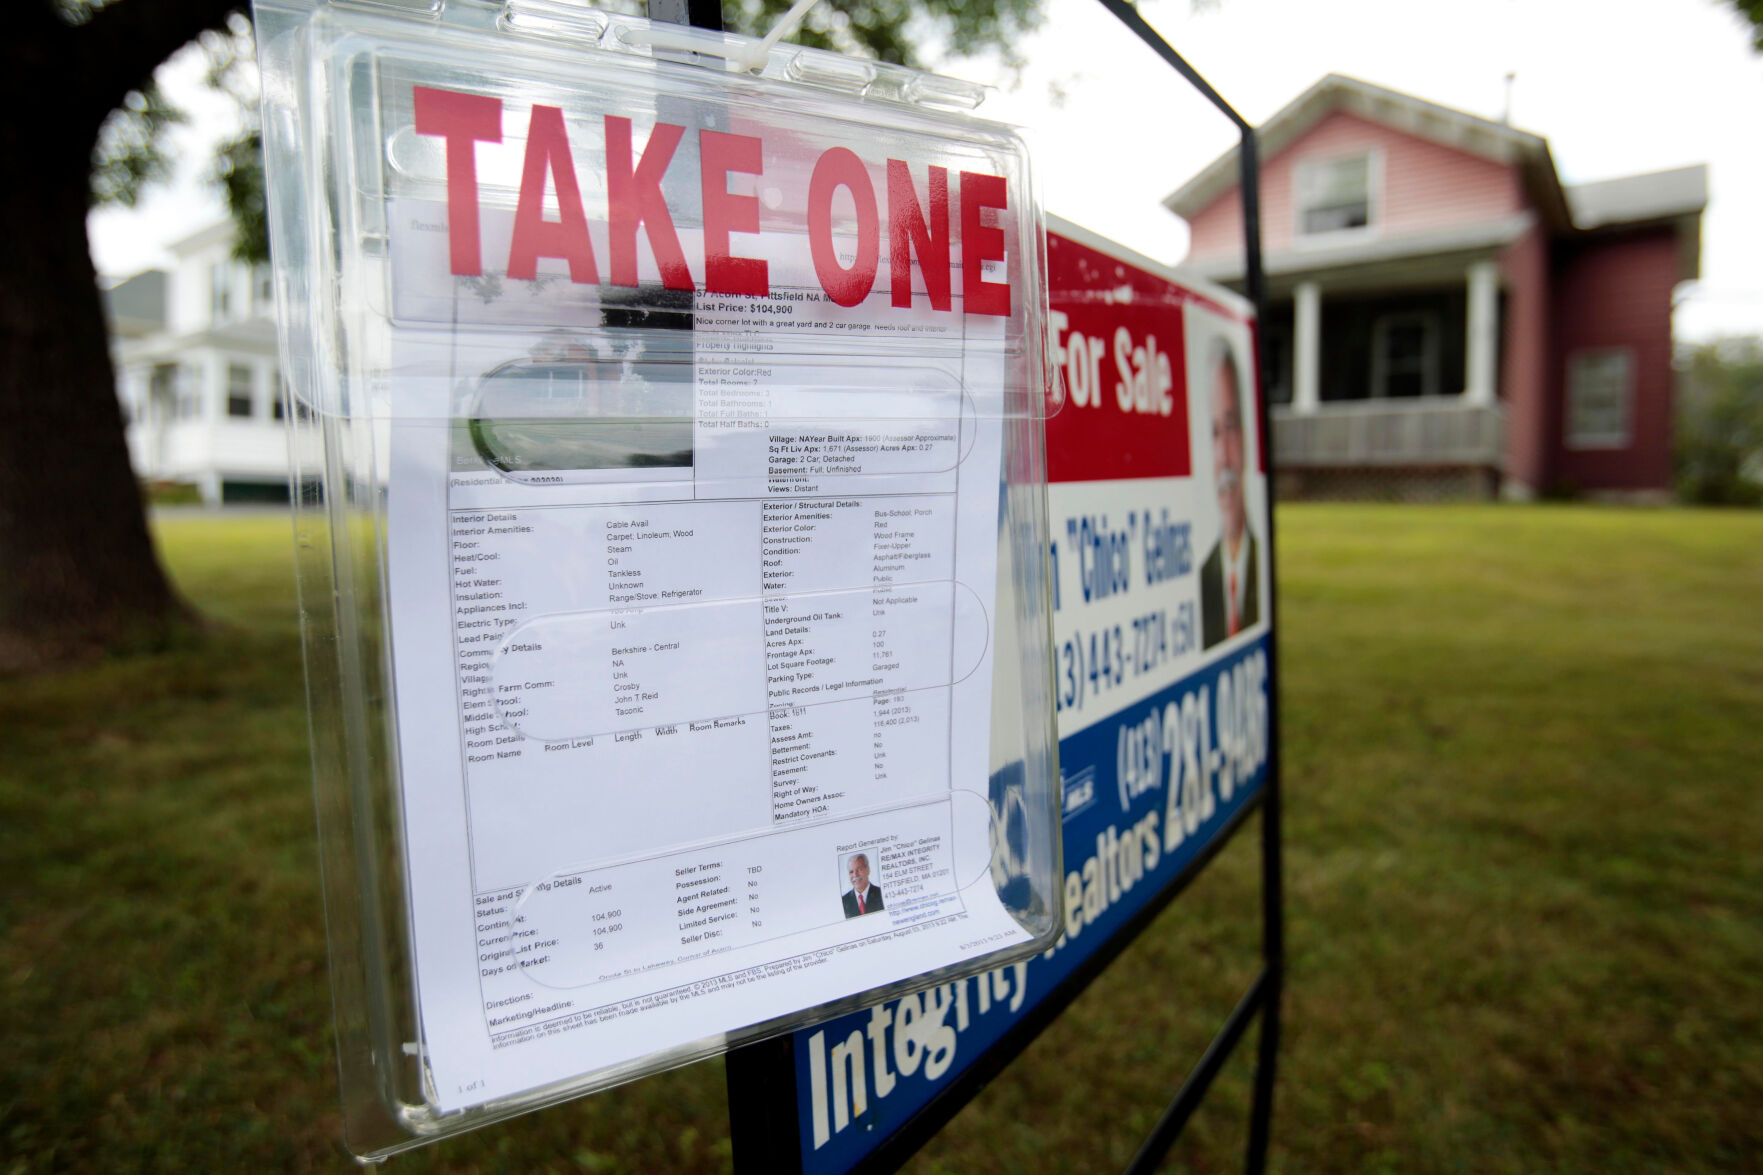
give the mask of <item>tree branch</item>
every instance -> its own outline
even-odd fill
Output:
[[[24,3],[15,3],[7,12],[10,22],[8,39],[11,43],[5,47],[6,67],[9,75],[22,71],[52,71],[57,60],[67,51],[74,30],[62,17],[50,0],[30,0]],[[16,91],[13,77],[7,79],[7,97],[11,99]]]
[[[27,31],[40,36],[52,28],[67,28],[68,24],[61,16],[52,0],[28,0],[28,2],[16,4],[9,16]]]
[[[206,30],[224,28],[228,16],[241,7],[240,0],[110,0],[74,33],[77,80],[76,92],[83,96],[82,112],[93,132],[129,92],[145,86],[160,63]]]

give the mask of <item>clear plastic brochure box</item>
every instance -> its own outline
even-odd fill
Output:
[[[552,0],[282,1],[256,4],[274,268],[296,455],[296,531],[347,1143],[370,1159],[1047,949],[1062,925],[1043,441],[1048,379],[1040,212],[1021,139],[971,113],[982,91],[965,83],[812,50],[657,24]],[[923,1041],[953,1011],[927,998]]]

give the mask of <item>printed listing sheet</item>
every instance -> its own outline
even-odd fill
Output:
[[[811,281],[789,282],[806,259],[775,255],[767,296],[668,292],[654,285],[585,303],[579,285],[453,279],[436,260],[420,207],[396,211],[387,543],[397,725],[423,1053],[435,1107],[456,1110],[626,1066],[1027,940],[990,883],[989,749],[998,568],[1003,350],[996,318],[833,304]],[[514,320],[577,324],[514,330]]]

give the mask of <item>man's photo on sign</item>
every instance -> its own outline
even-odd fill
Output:
[[[1211,647],[1259,622],[1259,575],[1257,542],[1249,524],[1245,486],[1246,464],[1243,393],[1247,385],[1232,347],[1225,338],[1217,338],[1208,352],[1206,366],[1214,482],[1221,523],[1221,537],[1202,565],[1200,576],[1203,647]]]
[[[881,888],[872,883],[870,859],[866,853],[859,852],[842,859],[843,871],[850,887],[843,893],[843,906],[846,919],[881,911],[884,907]]]

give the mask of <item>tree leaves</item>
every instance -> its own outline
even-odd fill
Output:
[[[233,255],[240,260],[255,264],[267,262],[269,254],[269,237],[264,173],[262,163],[262,137],[260,129],[250,128],[217,147],[211,179],[222,188],[235,228]]]
[[[1696,503],[1748,505],[1763,504],[1763,337],[1740,337],[1716,340],[1683,348],[1679,354],[1680,381],[1676,438],[1679,496]]]
[[[173,160],[165,153],[163,135],[172,126],[187,121],[186,114],[166,100],[156,84],[150,84],[142,90],[129,92],[123,105],[112,112],[103,125],[93,155],[91,182],[91,203],[95,206],[112,203],[134,207],[147,185],[172,178]]]

